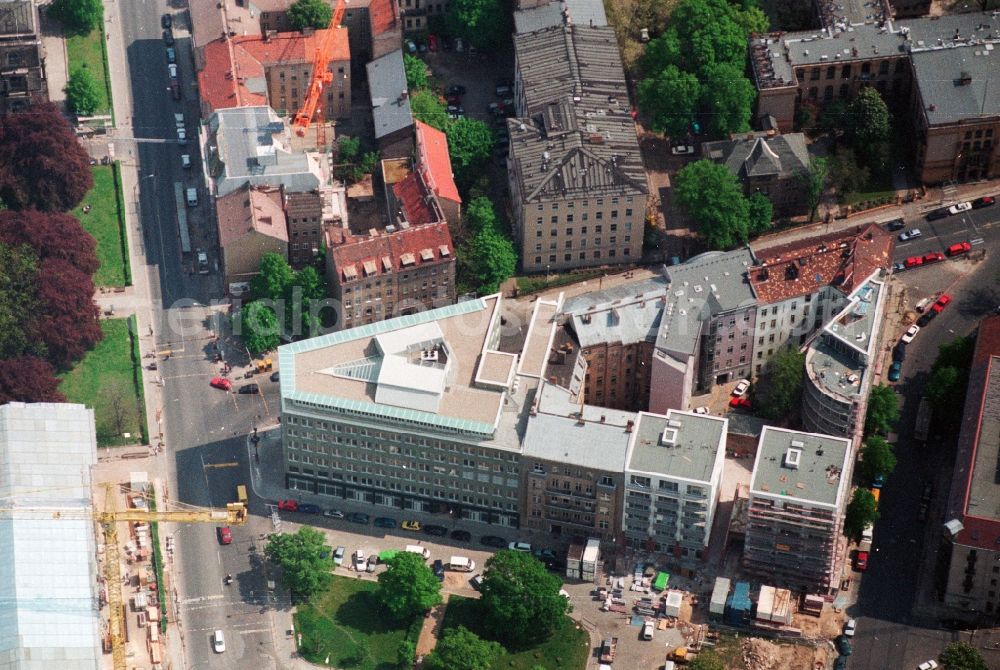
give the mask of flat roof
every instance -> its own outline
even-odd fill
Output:
[[[758,495],[838,509],[843,502],[849,483],[843,475],[848,468],[851,451],[851,439],[765,426],[760,438],[750,486],[751,495]],[[792,462],[788,457],[789,453],[797,454],[797,467],[790,467]]]
[[[923,111],[931,125],[952,123],[974,118],[1000,115],[1000,88],[997,84],[996,70],[1000,65],[1000,54],[993,43],[949,49],[945,48],[912,53],[912,62]]]
[[[555,318],[559,311],[559,301],[550,301],[538,299],[535,303],[529,328],[518,368],[518,374],[543,377],[548,359],[551,345],[557,325]]]
[[[602,343],[617,342],[628,344],[644,341],[655,341],[666,290],[666,283],[661,277],[645,282],[619,287],[632,289],[626,296],[610,298],[606,295],[586,294],[577,298],[574,303],[577,307],[568,314],[571,326],[582,348]],[[580,298],[604,299],[604,302],[588,302]]]
[[[538,6],[520,10],[514,12],[515,34],[530,32],[550,27],[564,25],[568,20],[573,23],[594,26],[607,26],[606,14],[602,0],[565,0],[558,2],[549,0]]]
[[[1000,521],[1000,484],[997,477],[997,466],[1000,461],[1000,355],[993,355],[990,361],[980,416],[979,433],[976,446],[965,511],[968,515]]]
[[[544,413],[539,413],[529,419],[523,443],[523,453],[526,458],[536,458],[617,473],[622,473],[631,435],[624,426],[606,423],[600,423]]]
[[[670,410],[666,416],[640,412],[629,449],[627,468],[628,472],[649,473],[663,473],[673,478],[708,484],[711,480],[717,460],[724,457],[727,420],[720,417]]]

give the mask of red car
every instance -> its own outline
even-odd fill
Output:
[[[435,34],[428,35],[428,48],[430,52],[437,52],[439,49],[439,43],[438,38]]]
[[[978,198],[972,201],[972,208],[975,209],[991,206],[995,203],[994,197],[988,196],[983,196],[985,197]]]
[[[749,410],[751,405],[749,398],[742,396],[732,397],[729,402],[729,406],[732,408],[743,409]]]
[[[298,505],[297,501],[293,500],[283,500],[278,502],[278,509],[285,511],[298,511]]]
[[[210,382],[210,386],[223,390],[227,391],[231,390],[232,386],[231,381],[225,378],[219,377],[213,377]]]
[[[232,535],[231,530],[228,526],[218,527],[218,540],[221,545],[228,545],[232,543]]]
[[[923,257],[917,256],[913,256],[915,257],[910,257],[905,260],[904,264],[907,269],[915,267],[922,265],[924,261]]]
[[[924,264],[927,264],[942,261],[946,258],[943,253],[937,252],[932,252],[926,254],[923,258]]]
[[[934,312],[939,313],[953,300],[948,294],[942,294],[939,298],[932,306],[931,308]]]
[[[867,569],[868,563],[868,559],[869,555],[867,551],[858,551],[855,556],[855,569],[858,571],[863,572]]]
[[[960,255],[967,253],[971,250],[971,245],[968,241],[951,245],[947,250],[947,254],[952,257]]]

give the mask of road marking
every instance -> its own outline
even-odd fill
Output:
[[[184,605],[196,603],[200,603],[215,600],[220,600],[224,598],[224,594],[218,594],[216,595],[203,596],[201,597],[184,599],[180,601],[180,605]]]
[[[245,630],[241,630],[238,632],[242,635],[248,635],[260,633],[269,633],[271,629],[249,629]]]
[[[227,462],[223,463],[210,463],[204,464],[204,468],[223,468],[238,467],[240,464],[237,462]]]

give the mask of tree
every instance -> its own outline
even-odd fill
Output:
[[[233,324],[234,332],[241,336],[251,355],[255,356],[278,347],[280,340],[281,327],[274,311],[260,302],[252,302],[245,306],[233,316]]]
[[[275,253],[267,253],[262,256],[258,274],[253,277],[250,282],[250,289],[255,299],[266,298],[274,301],[278,301],[284,298],[295,277],[295,273],[283,255]]]
[[[70,125],[52,103],[33,105],[26,110],[6,115],[0,121],[0,198],[12,211],[32,208],[44,211],[67,211],[78,205],[93,185],[88,154],[79,143]]]
[[[674,186],[674,194],[678,202],[696,222],[700,233],[709,247],[713,249],[729,249],[747,241],[749,222],[749,205],[736,178],[726,166],[703,159],[690,164],[676,174]]]
[[[71,111],[78,116],[90,116],[98,112],[101,101],[101,95],[98,82],[87,69],[81,67],[75,69],[70,76],[65,90],[67,103]]]
[[[0,358],[6,359],[27,354],[44,355],[45,350],[34,327],[35,322],[33,317],[41,311],[37,295],[38,269],[38,260],[32,248],[27,245],[11,246],[0,242]]]
[[[702,104],[709,117],[709,131],[718,136],[725,136],[731,133],[745,132],[750,129],[749,122],[756,95],[756,88],[743,74],[743,66],[726,62],[711,64],[705,68],[703,76],[702,97]]]
[[[878,91],[873,87],[864,87],[848,107],[850,122],[845,129],[855,151],[866,155],[870,155],[871,148],[884,142],[888,139],[890,130],[890,116],[887,106]]]
[[[772,225],[773,215],[773,206],[770,200],[763,193],[756,192],[747,199],[748,203],[748,230],[751,235],[760,235],[770,230]]]
[[[399,642],[397,649],[397,664],[400,670],[412,670],[414,664],[416,653],[416,646],[414,641],[405,638]]]
[[[854,491],[851,502],[847,505],[844,524],[844,534],[850,538],[855,539],[860,538],[865,527],[874,523],[878,517],[877,504],[871,491],[865,488],[859,488]]]
[[[686,136],[695,117],[701,93],[701,87],[695,74],[681,71],[675,65],[670,64],[639,82],[637,91],[639,105],[643,112],[650,117],[650,127],[655,131],[677,138]]]
[[[557,577],[546,570],[545,566],[532,555],[510,550],[501,550],[487,560],[481,588],[484,626],[495,636],[516,646],[524,646],[546,640],[560,624],[567,611],[568,601],[558,593],[562,584]]]
[[[442,599],[440,594],[441,584],[421,555],[409,552],[398,552],[388,563],[388,569],[379,575],[376,595],[380,602],[399,620],[408,620],[441,603]]]
[[[34,403],[39,402],[66,402],[65,397],[58,391],[59,381],[55,376],[55,370],[52,365],[43,359],[31,356],[25,356],[0,360],[0,405],[15,401]]]
[[[988,665],[978,650],[968,643],[964,642],[955,642],[948,645],[940,654],[939,660],[944,670],[988,670]]]
[[[103,17],[103,5],[101,0],[53,0],[47,11],[48,15],[61,22],[66,32],[71,34],[86,35],[99,26]]]
[[[423,666],[426,670],[491,670],[494,662],[501,653],[502,648],[498,643],[481,639],[463,626],[446,630],[430,655],[425,658]]]
[[[809,220],[812,221],[815,219],[821,198],[826,185],[826,182],[829,171],[827,160],[823,158],[815,157],[810,160],[810,164],[808,170],[800,174],[799,177],[803,183],[806,193],[806,198],[809,209]]]
[[[865,424],[865,434],[888,435],[894,423],[898,420],[900,414],[898,397],[892,388],[883,384],[872,386],[869,395]]]
[[[462,254],[464,273],[470,277],[481,296],[495,293],[503,282],[513,275],[517,264],[517,254],[511,241],[494,227],[485,227],[464,246]]]
[[[310,526],[301,526],[296,534],[280,533],[271,536],[265,548],[265,557],[282,568],[284,581],[294,596],[307,598],[324,589],[329,584],[334,564],[330,557],[331,549],[325,542],[325,535]]]
[[[491,158],[494,145],[494,136],[489,127],[482,121],[476,119],[460,118],[445,126],[453,174],[464,191],[484,171]]]
[[[91,276],[100,265],[96,255],[96,240],[84,230],[77,219],[71,215],[54,212],[41,212],[33,210],[19,211],[0,211],[0,242],[12,245],[28,244],[33,248],[39,259],[56,258],[65,259],[82,272]]]
[[[957,424],[961,417],[964,405],[965,393],[967,382],[967,373],[957,368],[950,366],[945,366],[932,371],[931,375],[924,389],[924,393],[934,410],[934,417],[943,424],[951,426]]]
[[[295,30],[304,30],[308,28],[325,29],[329,26],[333,15],[333,10],[331,4],[325,0],[295,0],[288,9],[288,15],[290,26]]]
[[[58,369],[67,369],[104,337],[99,322],[99,310],[93,300],[94,286],[90,276],[76,268],[69,259],[49,257],[41,260],[39,264],[37,295],[40,305],[38,316],[34,319],[36,331],[40,336],[47,352],[46,358]]]
[[[698,654],[688,667],[689,670],[726,670],[723,660],[714,652],[706,649]]]
[[[479,50],[485,52],[497,52],[509,38],[512,32],[512,16],[501,0],[454,0],[448,3],[445,18],[445,24],[451,34],[462,39]]]
[[[99,394],[101,401],[100,410],[97,414],[97,433],[103,437],[117,439],[121,438],[125,432],[129,431],[139,423],[139,410],[134,390],[130,382],[119,377],[108,380],[103,380]]]
[[[465,208],[465,221],[470,231],[475,234],[486,228],[497,229],[498,223],[492,200],[485,196],[479,196],[469,201]]]
[[[859,164],[854,151],[842,146],[834,155],[829,158],[830,179],[834,186],[840,194],[862,191],[871,181],[871,171],[868,167]]]
[[[757,414],[771,420],[780,420],[795,412],[799,406],[804,375],[805,355],[792,347],[784,347],[774,354],[766,364],[760,381],[753,388],[753,405]]]
[[[944,367],[954,367],[960,369],[967,369],[971,364],[974,352],[975,340],[972,336],[956,338],[949,342],[939,345],[938,354],[932,366],[934,370]]]
[[[416,119],[439,130],[444,131],[450,122],[445,106],[436,94],[427,89],[422,89],[410,94],[410,100],[411,112]]]
[[[873,435],[866,438],[862,451],[861,474],[863,479],[868,482],[874,482],[878,477],[887,478],[895,468],[897,461],[892,445],[880,436]]]
[[[412,92],[416,90],[426,88],[428,83],[427,74],[427,66],[421,59],[404,53],[403,58],[404,68],[408,90]]]
[[[829,135],[835,139],[845,131],[851,122],[848,103],[843,100],[834,100],[824,105],[822,110],[819,115],[817,125],[817,129],[821,132]]]

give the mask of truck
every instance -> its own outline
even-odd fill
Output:
[[[611,637],[603,640],[600,652],[600,662],[603,663],[609,664],[613,663],[616,654],[618,641],[618,637]]]
[[[448,566],[450,570],[462,572],[474,572],[476,568],[476,564],[472,559],[462,556],[451,556],[449,560]]]
[[[913,435],[914,439],[922,442],[926,441],[929,428],[930,428],[932,409],[928,399],[924,396],[919,404],[918,411],[914,427]]]
[[[600,558],[600,540],[596,538],[589,538],[586,543],[581,562],[581,573],[580,578],[584,581],[588,581],[592,582],[596,580]]]

